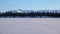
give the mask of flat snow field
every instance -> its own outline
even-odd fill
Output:
[[[60,18],[0,18],[0,34],[60,34]]]

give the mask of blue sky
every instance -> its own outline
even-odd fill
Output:
[[[19,9],[28,10],[40,10],[38,9],[42,10],[55,9],[60,9],[60,0],[0,0],[0,11],[4,11],[11,10]]]

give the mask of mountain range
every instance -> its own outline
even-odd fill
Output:
[[[60,13],[60,10],[40,10],[34,11],[36,10],[25,10],[17,9],[19,10],[14,10],[4,11],[7,12],[14,12],[12,13],[19,12],[55,12]]]

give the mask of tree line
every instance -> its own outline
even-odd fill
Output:
[[[60,17],[60,13],[54,12],[14,12],[16,13],[10,12],[5,12],[1,13],[0,11],[0,17]]]

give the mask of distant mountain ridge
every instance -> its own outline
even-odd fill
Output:
[[[19,10],[15,10],[5,11],[8,12],[55,12],[60,13],[60,10],[36,10],[38,11],[30,10],[25,10],[17,9]]]

